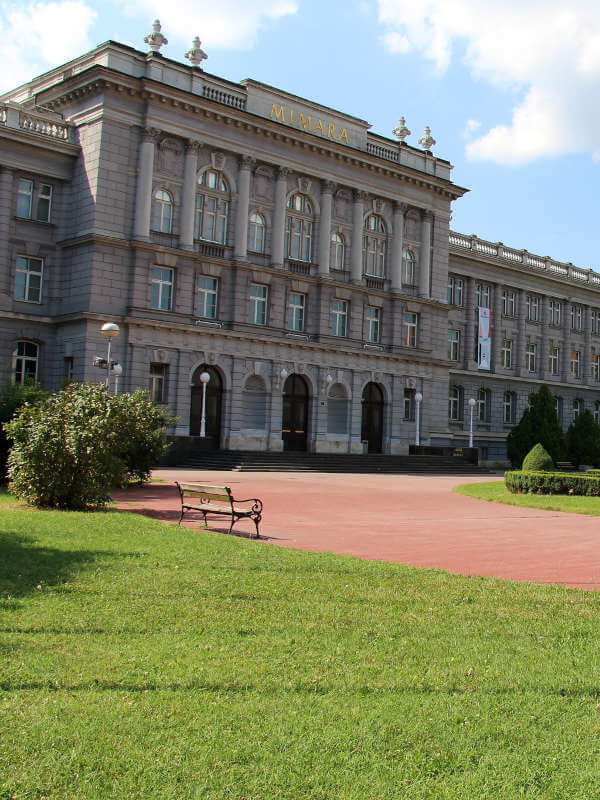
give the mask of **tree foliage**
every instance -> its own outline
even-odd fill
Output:
[[[538,393],[531,394],[529,407],[525,411],[519,423],[512,429],[507,438],[507,453],[513,467],[520,467],[527,453],[538,443],[542,444],[555,463],[565,458],[565,437],[557,416],[553,396],[548,386],[542,386]]]
[[[524,458],[522,467],[523,471],[554,471],[554,464],[550,455],[540,443],[537,443]]]
[[[600,426],[596,423],[590,410],[586,409],[578,415],[567,431],[566,444],[569,459],[576,465],[585,464],[597,466],[600,462]]]
[[[14,443],[9,455],[8,464],[11,492],[37,506],[76,509],[103,506],[110,498],[111,488],[124,485],[132,477],[142,480],[147,479],[151,467],[165,450],[165,430],[174,421],[167,409],[155,406],[146,392],[137,391],[132,394],[113,395],[101,384],[69,384],[65,389],[34,405],[24,405],[11,423],[5,424],[5,430]]]
[[[9,443],[2,424],[9,422],[20,407],[27,403],[35,403],[47,397],[48,393],[36,383],[16,384],[8,380],[0,389],[0,483],[6,479],[6,471]]]

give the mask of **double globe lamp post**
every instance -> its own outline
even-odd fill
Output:
[[[111,369],[115,376],[115,394],[118,394],[118,387],[119,379],[123,373],[123,368],[118,362],[111,362],[111,350],[112,340],[118,336],[120,332],[119,326],[114,323],[104,323],[101,328],[101,333],[103,337],[107,339],[107,355],[105,360],[101,358],[96,358],[95,362],[96,366],[102,367],[106,366],[106,375],[105,384],[108,390],[110,382],[110,377]]]

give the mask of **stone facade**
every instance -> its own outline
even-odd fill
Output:
[[[592,274],[542,259],[449,232],[451,203],[466,191],[451,181],[451,164],[430,152],[372,134],[368,123],[250,80],[237,85],[161,56],[110,42],[0,98],[0,353],[9,378],[35,377],[52,389],[64,379],[103,380],[93,360],[107,351],[99,329],[104,322],[116,322],[121,330],[111,354],[123,367],[121,389],[148,388],[179,417],[174,433],[193,443],[236,449],[406,453],[415,439],[416,394],[421,392],[421,443],[465,444],[467,398],[487,394],[477,407],[475,439],[489,460],[503,460],[506,432],[539,381],[555,382],[567,424],[575,399],[594,409],[600,339],[599,286]],[[489,288],[477,298],[492,309],[492,370],[482,370],[474,357],[477,283]],[[538,296],[538,320],[524,320],[526,296]],[[558,342],[559,374],[546,370],[547,350]],[[561,304],[559,323],[547,324],[551,299]],[[504,341],[513,342],[511,367],[501,367]],[[515,304],[503,312],[502,291],[515,291]],[[207,437],[198,439],[202,403],[206,411]],[[505,418],[506,393],[512,393],[511,420]],[[571,351],[580,352],[579,375],[572,365]],[[210,376],[203,402],[200,373]],[[530,370],[532,343],[537,347],[537,363]],[[450,349],[448,331],[456,331],[457,345]],[[452,281],[460,281],[462,295],[455,297]]]

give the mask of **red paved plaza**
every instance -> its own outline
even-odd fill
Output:
[[[354,475],[311,473],[246,473],[169,469],[157,469],[152,475],[167,482],[119,493],[115,498],[127,510],[140,511],[171,522],[178,519],[179,498],[173,480],[230,486],[235,497],[260,497],[265,504],[261,533],[267,544],[308,550],[327,551],[364,558],[400,562],[414,566],[439,568],[464,575],[480,575],[544,583],[558,583],[586,589],[600,589],[600,518],[508,506],[462,497],[450,491],[456,485],[477,480],[499,480],[499,476],[480,478],[391,475]],[[233,530],[250,533],[254,525],[243,519]],[[214,530],[226,530],[223,520],[212,518]]]

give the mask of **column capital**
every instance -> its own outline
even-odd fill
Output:
[[[393,201],[393,213],[399,213],[403,216],[405,215],[408,209],[408,204],[398,201]]]
[[[186,154],[189,153],[197,154],[205,145],[201,142],[196,140],[188,139],[185,144],[184,148]]]
[[[276,170],[277,180],[287,179],[287,178],[291,171],[288,167],[279,166]]]
[[[239,156],[239,165],[240,169],[247,170],[253,170],[256,164],[256,160],[254,157],[247,154],[243,154]]]
[[[338,189],[337,184],[331,181],[325,180],[321,180],[321,192],[324,194],[332,194]]]
[[[428,222],[432,222],[434,218],[434,215],[432,211],[428,209],[424,209],[422,211],[421,210],[422,220]]]
[[[358,202],[365,203],[369,198],[369,193],[361,190],[353,190],[353,200],[355,203]]]
[[[162,133],[160,129],[150,127],[146,127],[142,129],[142,140],[145,142],[150,142],[154,143],[158,140]]]

